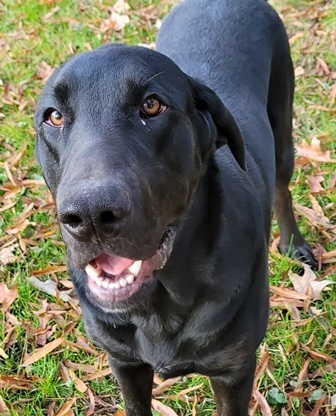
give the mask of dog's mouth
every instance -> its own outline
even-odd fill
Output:
[[[135,260],[103,253],[94,259],[86,266],[85,270],[88,277],[88,287],[95,297],[104,302],[111,302],[115,303],[129,298],[151,279],[155,270],[163,269],[171,253],[176,233],[176,227],[171,225],[167,228],[162,237],[159,247],[154,255],[148,259]]]

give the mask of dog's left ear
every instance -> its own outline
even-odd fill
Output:
[[[188,80],[191,87],[196,109],[204,114],[208,112],[217,129],[218,133],[215,145],[217,149],[226,144],[227,144],[241,169],[246,170],[245,155],[245,147],[242,134],[235,120],[229,110],[224,105],[216,93],[211,89],[192,78],[188,76]]]

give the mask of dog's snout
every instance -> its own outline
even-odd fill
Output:
[[[111,186],[107,187],[101,187],[90,189],[81,189],[74,194],[63,198],[59,198],[58,203],[58,217],[60,222],[66,230],[75,238],[81,241],[88,241],[93,238],[97,238],[102,241],[107,238],[113,237],[118,235],[126,224],[131,212],[131,204],[130,195],[128,191],[117,186]]]

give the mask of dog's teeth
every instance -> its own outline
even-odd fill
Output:
[[[123,278],[120,278],[119,281],[119,283],[121,287],[125,287],[127,285],[127,281]]]
[[[142,265],[142,261],[140,259],[139,261],[135,261],[128,269],[130,273],[137,277],[140,271]]]
[[[125,278],[128,284],[132,284],[133,283],[135,278],[133,274],[128,274],[130,275],[125,276]]]
[[[104,288],[108,288],[109,284],[108,280],[106,279],[104,280],[103,280],[101,284]]]
[[[114,283],[114,288],[116,289],[120,289],[120,284],[118,281]]]
[[[95,279],[95,283],[100,287],[102,286],[102,280],[100,279]]]
[[[86,272],[88,276],[95,280],[100,276],[101,270],[99,268],[97,269],[90,264],[88,264],[85,269]]]
[[[115,288],[115,284],[113,283],[109,283],[108,286],[109,289],[114,289]]]

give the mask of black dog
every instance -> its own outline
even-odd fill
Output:
[[[210,377],[214,391],[219,415],[247,415],[255,366],[255,352],[265,333],[269,306],[267,255],[273,199],[281,233],[281,251],[290,251],[314,266],[315,260],[308,245],[299,232],[294,219],[288,185],[293,169],[293,147],[291,133],[293,86],[293,70],[285,30],[276,13],[264,0],[186,0],[167,17],[159,34],[157,46],[161,53],[138,47],[110,45],[77,56],[55,71],[42,93],[36,113],[35,123],[37,134],[36,154],[56,203],[60,226],[68,251],[70,273],[80,299],[87,333],[99,345],[108,352],[112,369],[121,387],[128,416],[150,416],[153,370],[166,378],[198,371]]]

